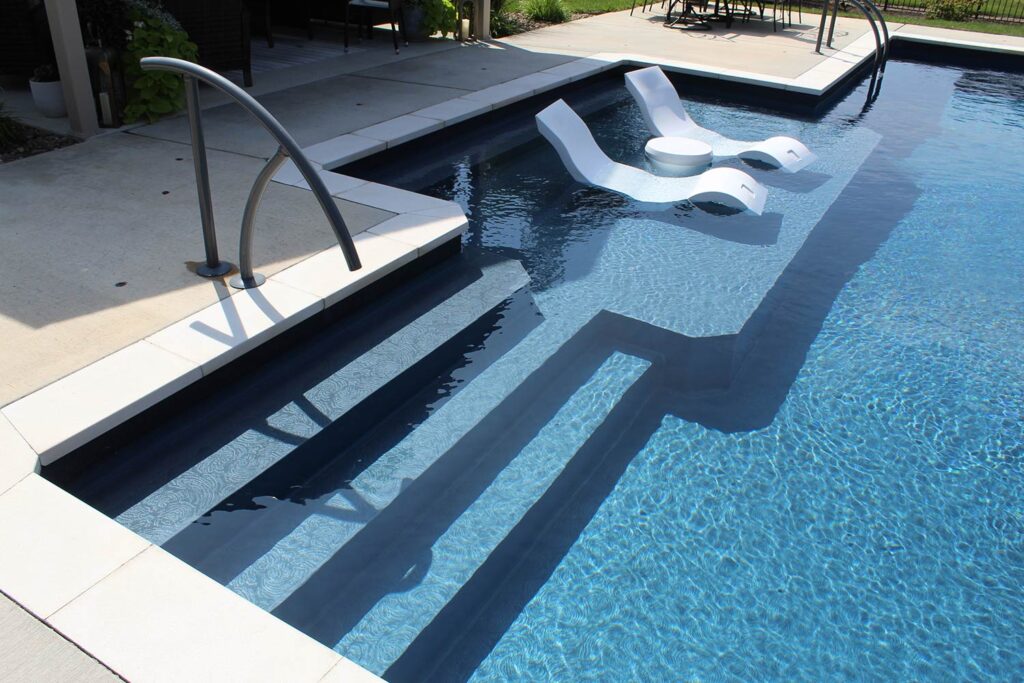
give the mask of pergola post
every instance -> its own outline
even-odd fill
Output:
[[[58,68],[72,133],[80,137],[89,137],[99,130],[77,9],[75,0],[44,0]]]
[[[474,13],[475,25],[472,32],[478,39],[491,38],[490,30],[491,0],[475,0],[476,8]]]

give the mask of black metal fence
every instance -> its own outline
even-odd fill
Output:
[[[1024,23],[1024,0],[977,0],[969,17],[964,21],[980,21],[1006,23]],[[933,0],[876,0],[876,4],[886,12],[898,13],[925,15]],[[820,6],[822,0],[806,0],[804,4],[812,6]]]
[[[976,5],[972,19],[979,21],[988,21],[1010,23],[1024,23],[1024,0],[980,0]],[[925,13],[929,4],[928,0],[891,0],[877,3],[886,11],[919,13]]]

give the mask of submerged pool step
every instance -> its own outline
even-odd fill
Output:
[[[499,345],[490,341],[472,354],[486,353],[497,362],[472,362],[472,373],[459,372],[457,386],[443,401],[437,398],[444,385],[424,367],[418,374],[423,384],[404,382],[391,393],[382,390],[363,403],[402,405],[382,417],[362,404],[317,437],[316,443],[346,441],[336,433],[348,423],[356,430],[370,430],[342,453],[337,447],[327,457],[313,456],[317,461],[330,463],[318,471],[304,463],[310,457],[312,444],[298,450],[259,478],[274,481],[279,496],[306,503],[302,508],[279,506],[269,521],[266,513],[247,538],[225,536],[225,544],[198,566],[256,604],[271,611],[327,562],[411,484],[436,463],[460,438],[516,387],[515,380],[506,390],[493,384],[495,368],[516,359],[525,335],[532,339],[540,318],[527,291],[510,300],[502,321],[504,336]],[[236,496],[241,501],[249,500],[248,486]],[[289,490],[281,482],[303,481]],[[521,298],[529,300],[530,306],[515,303]],[[432,407],[428,415],[421,407],[429,403]],[[284,472],[303,472],[302,477]],[[486,399],[479,394],[484,386]]]
[[[394,357],[384,367],[393,367],[400,361],[405,369],[309,439],[294,447],[288,456],[277,461],[164,544],[164,548],[268,610],[275,605],[272,597],[291,586],[284,572],[278,572],[273,595],[246,590],[232,580],[290,536],[316,511],[357,520],[372,515],[372,508],[357,503],[354,510],[339,509],[334,500],[339,489],[351,493],[351,480],[461,389],[468,382],[518,341],[542,319],[525,289],[481,312],[498,297],[514,292],[524,283],[519,263],[502,262],[422,318],[402,330],[403,334],[421,334],[414,344],[393,336],[374,350],[384,347]],[[425,344],[436,345],[439,336],[430,334],[432,328],[440,332],[457,321],[463,327],[420,359],[409,351]],[[309,548],[297,548],[290,557],[292,573],[313,559]],[[468,326],[452,313],[479,315]]]
[[[370,443],[365,444],[368,464],[346,483],[340,474],[324,471],[289,494],[310,503],[273,529],[261,524],[263,556],[255,559],[247,546],[244,553],[223,553],[236,570],[241,556],[252,562],[231,579],[228,572],[216,575],[242,596],[270,610],[297,589],[312,576],[358,570],[337,568],[349,557],[376,552],[377,539],[391,537],[387,521],[375,521],[384,511],[386,520],[402,516],[422,490],[429,497],[463,475],[462,467],[474,467],[478,458],[488,458],[485,467],[495,475],[502,462],[507,462],[547,423],[608,358],[618,351],[658,363],[660,381],[710,387],[721,383],[719,361],[730,346],[717,339],[691,339],[617,314],[601,312],[562,342],[548,358],[526,365],[523,355],[536,360],[536,347],[550,345],[552,334],[562,336],[565,331],[544,322],[461,391],[395,444],[385,444],[386,452],[374,452]],[[327,618],[327,634],[312,634],[331,645],[338,625]],[[300,608],[292,624],[304,629],[308,625]],[[284,469],[299,453],[276,466]],[[269,549],[265,544],[271,538],[278,539]],[[204,567],[204,571],[217,571],[216,567]]]
[[[489,259],[477,264],[460,257],[458,262],[444,266],[431,276],[391,295],[393,306],[414,310],[417,315],[399,328],[376,340],[358,356],[343,359],[339,367],[267,416],[248,420],[252,423],[149,494],[115,516],[117,520],[156,544],[163,544],[290,453],[319,434],[328,425],[483,316],[528,283],[528,276],[518,262],[504,259]],[[457,284],[458,289],[433,302],[431,289],[438,286],[434,280]],[[387,319],[358,321],[365,328],[386,327],[394,321]],[[308,358],[307,362],[294,356],[287,361],[293,365],[321,363],[321,358]],[[181,453],[192,447],[184,436],[174,447]],[[262,504],[251,500],[239,509],[258,509]],[[424,312],[417,296],[423,296],[429,307]],[[412,298],[412,302],[401,302],[401,296]],[[365,333],[362,329],[353,331],[353,336]]]
[[[667,383],[677,382],[706,387],[720,384],[731,346],[719,339],[691,339],[617,314],[601,312],[561,343],[550,358],[537,360],[536,348],[552,344],[552,335],[564,334],[547,321],[482,373],[480,377],[395,443],[365,442],[360,447],[368,464],[349,480],[335,473],[323,472],[288,495],[311,501],[309,508],[294,512],[278,526],[264,528],[263,539],[279,539],[271,547],[261,546],[267,554],[254,561],[251,552],[225,557],[240,574],[214,573],[245,598],[272,610],[408,488],[487,418],[496,431],[519,419],[520,404],[536,401],[551,415],[592,372],[616,349],[627,349],[648,359],[660,359],[659,376]],[[298,452],[277,468],[287,468]],[[477,445],[479,452],[486,452],[490,444]],[[240,558],[253,563],[242,569]],[[216,573],[224,566],[207,568]],[[340,489],[331,497],[332,488]]]
[[[660,407],[660,369],[655,364],[619,398],[614,410],[609,414],[522,517],[451,597],[394,662],[380,675],[391,683],[469,680],[529,602],[546,583],[618,483],[629,464],[640,453],[666,417]]]
[[[508,533],[617,404],[622,395],[647,371],[650,361],[632,355],[604,350],[603,359],[593,350],[559,362],[557,373],[549,366],[521,387],[414,482],[409,483],[400,496],[337,552],[273,612],[280,617],[374,671],[382,672],[397,658]]]

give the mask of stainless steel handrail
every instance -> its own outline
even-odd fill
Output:
[[[860,10],[868,20],[875,39],[875,50],[871,76],[865,108],[877,98],[881,88],[881,84],[890,50],[891,40],[886,21],[882,12],[872,0],[845,0]],[[824,0],[815,51],[820,54],[830,4],[829,0]],[[840,0],[834,0],[831,20],[828,29],[827,47],[831,49],[836,21],[839,11]]]
[[[141,69],[179,73],[184,77],[202,223],[207,252],[207,276],[224,274],[232,266],[218,262],[215,232],[203,133],[198,98],[198,81],[202,81],[231,97],[254,117],[276,141],[280,147],[257,177],[251,190],[244,212],[239,245],[239,275],[231,280],[231,285],[240,288],[257,287],[265,281],[264,277],[252,271],[252,244],[255,216],[264,192],[275,172],[287,158],[291,159],[313,192],[334,232],[350,271],[362,268],[357,252],[345,222],[324,183],[297,143],[278,121],[255,99],[231,81],[206,68],[188,61],[169,57],[147,57],[140,61]]]
[[[881,61],[881,70],[884,72],[886,62],[888,61],[890,51],[891,39],[883,12],[881,10],[873,0],[858,0],[864,5],[873,11],[877,19],[882,31],[884,43],[884,48]]]

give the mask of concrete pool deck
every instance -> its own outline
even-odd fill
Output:
[[[242,294],[190,274],[185,264],[202,256],[185,120],[177,117],[0,167],[0,204],[5,224],[0,236],[0,432],[0,589],[120,675],[139,680],[223,674],[249,679],[312,680],[363,676],[358,668],[33,474],[42,458],[47,463],[279,331],[359,288],[342,266],[327,225],[302,181],[284,171],[268,193],[257,227],[257,270],[275,276],[266,288]],[[675,69],[814,94],[827,88],[870,54],[867,23],[843,18],[837,27],[837,52],[813,54],[813,15],[802,26],[772,34],[770,25],[753,22],[707,33],[667,32],[652,16],[613,13],[482,44],[427,43],[394,57],[386,47],[262,76],[253,90],[321,165],[329,167],[576,78],[624,63],[655,62]],[[363,181],[331,176],[339,203],[376,275],[414,258],[465,227],[450,205]],[[236,230],[249,185],[273,146],[236,106],[218,107],[218,97],[207,97],[206,125],[222,257],[235,261]],[[907,39],[1024,52],[1024,40],[893,25],[894,33]],[[228,340],[191,335],[205,326]],[[284,667],[299,659],[303,669]]]

